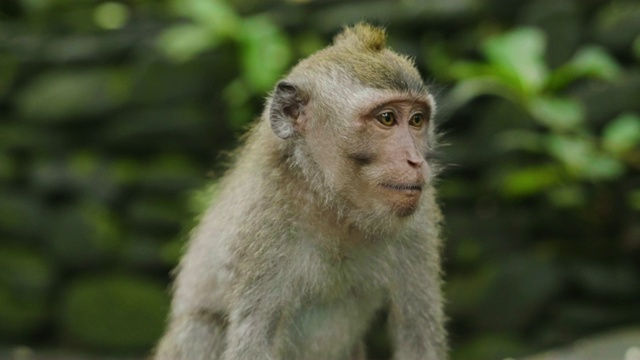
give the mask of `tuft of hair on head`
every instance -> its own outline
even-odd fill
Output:
[[[334,38],[333,44],[337,46],[345,46],[374,51],[382,51],[386,46],[387,35],[384,28],[378,27],[365,22],[361,22],[351,27],[345,27],[343,31]]]

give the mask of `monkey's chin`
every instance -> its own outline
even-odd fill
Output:
[[[403,218],[407,217],[415,213],[419,206],[419,200],[414,200],[416,201],[396,203],[392,206],[392,210],[397,217]]]
[[[385,198],[389,201],[392,212],[397,216],[402,218],[407,217],[416,212],[419,206],[422,192],[422,185],[404,185],[400,186],[396,185],[381,185],[383,192]]]

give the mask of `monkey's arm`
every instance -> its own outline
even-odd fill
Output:
[[[399,268],[396,272],[397,277],[390,289],[390,322],[392,337],[395,344],[394,360],[445,360],[447,356],[447,350],[442,303],[441,285],[438,254],[427,254],[427,249],[413,249],[409,247],[402,250],[402,263],[397,265]]]
[[[224,360],[256,360],[261,359],[270,360],[274,360],[278,359],[276,350],[274,345],[271,327],[278,322],[276,316],[277,312],[270,314],[260,310],[256,310],[243,314],[241,309],[232,311],[229,331],[227,335],[227,347],[223,357]]]
[[[288,292],[279,288],[279,281],[269,281],[264,276],[256,280],[252,284],[244,285],[235,290],[235,297],[229,319],[229,326],[227,334],[227,347],[223,356],[223,360],[279,360],[278,344],[275,340],[281,321],[284,309],[292,307],[292,299]],[[269,272],[273,275],[273,269]]]

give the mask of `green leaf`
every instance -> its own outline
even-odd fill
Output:
[[[489,62],[498,68],[508,82],[515,88],[519,89],[523,92],[528,94],[536,93],[541,89],[547,78],[548,70],[544,62],[544,54],[546,43],[543,33],[539,30],[534,28],[520,28],[505,34],[490,38],[482,45],[482,50]]]
[[[636,147],[640,144],[640,117],[636,114],[623,114],[610,122],[603,130],[602,145],[605,150],[613,154],[618,155],[626,153]]]
[[[17,96],[17,105],[20,116],[26,119],[44,122],[88,121],[96,116],[112,110],[122,105],[130,97],[131,81],[127,72],[119,69],[103,69],[97,68],[84,70],[56,70],[45,73],[37,77],[25,86]]]
[[[241,20],[232,7],[225,0],[173,0],[172,5],[177,13],[192,19],[199,25],[209,30],[214,34],[224,37],[234,37],[240,30],[241,24]]]
[[[581,174],[583,178],[594,180],[612,180],[618,178],[624,174],[625,168],[623,164],[617,159],[605,154],[598,154],[593,157],[589,161]]]
[[[169,304],[164,286],[149,279],[118,275],[100,275],[74,281],[63,293],[57,313],[59,325],[64,336],[74,342],[93,349],[100,350],[108,349],[115,352],[133,352],[149,348],[161,336]]]
[[[549,153],[565,165],[568,171],[575,176],[580,178],[592,180],[607,180],[616,178],[623,174],[625,169],[621,162],[607,154],[599,153],[596,148],[595,143],[590,139],[582,137],[573,137],[558,135],[553,135],[549,137],[548,146]]]
[[[568,65],[576,69],[577,72],[585,76],[591,76],[607,80],[613,80],[620,75],[621,71],[622,71],[620,66],[617,62],[604,48],[597,46],[588,46],[579,50]]]
[[[482,95],[494,95],[502,97],[514,102],[518,102],[519,98],[515,96],[514,92],[504,83],[503,79],[496,76],[484,76],[480,77],[474,77],[458,82],[453,89],[449,93],[445,102],[453,109],[459,108],[475,98]]]
[[[517,198],[529,196],[542,192],[559,184],[562,179],[562,171],[558,166],[551,164],[546,164],[542,165],[532,166],[508,172],[503,178],[500,188],[504,195],[511,198]]]
[[[129,18],[129,10],[127,6],[116,2],[105,2],[96,7],[93,14],[94,20],[102,29],[112,30],[121,28],[125,25]]]
[[[580,49],[570,61],[563,66],[553,72],[549,78],[546,85],[547,90],[554,91],[563,88],[577,79],[584,77],[591,77],[611,81],[619,77],[622,71],[620,66],[613,57],[609,55],[605,49],[598,46],[588,46]]]
[[[560,135],[552,135],[548,137],[547,148],[549,153],[563,164],[569,171],[575,175],[581,174],[587,166],[588,162],[593,158],[595,151],[595,147],[593,143],[587,139],[580,137],[572,137]]]
[[[271,21],[266,16],[256,16],[245,21],[240,39],[239,38],[242,48],[242,63],[244,76],[249,86],[257,92],[262,92],[271,88],[276,80],[280,78],[288,66],[292,56],[291,47],[287,38],[283,32]]]
[[[48,320],[49,302],[51,291],[55,285],[57,278],[55,269],[46,258],[37,252],[23,248],[18,248],[4,246],[0,248],[0,291],[0,333],[4,338],[23,339],[38,332]]]
[[[447,70],[453,78],[462,80],[475,77],[489,75],[495,75],[496,73],[495,69],[491,66],[484,63],[473,62],[471,61],[461,60],[448,65]]]
[[[542,124],[556,131],[563,131],[575,129],[583,122],[584,116],[584,111],[580,103],[574,100],[555,97],[543,96],[532,98],[528,105],[529,110],[535,119]]]
[[[241,27],[241,19],[227,2],[223,0],[174,0],[171,4],[177,13],[192,19],[193,23],[178,25],[170,28],[161,34],[158,40],[158,46],[170,57],[176,61],[187,61],[205,50],[213,48],[225,39],[236,39]]]
[[[172,27],[168,29],[160,35],[157,44],[162,51],[173,60],[179,62],[187,61],[209,48],[213,48],[221,40],[219,36],[207,29],[198,25],[190,24],[185,24]]]

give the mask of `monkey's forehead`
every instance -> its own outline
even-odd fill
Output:
[[[292,72],[308,72],[335,78],[343,84],[346,79],[363,87],[385,90],[391,90],[408,93],[428,95],[429,91],[414,64],[411,60],[392,51],[387,49],[377,52],[359,52],[342,49],[335,49],[329,48],[301,62]]]

